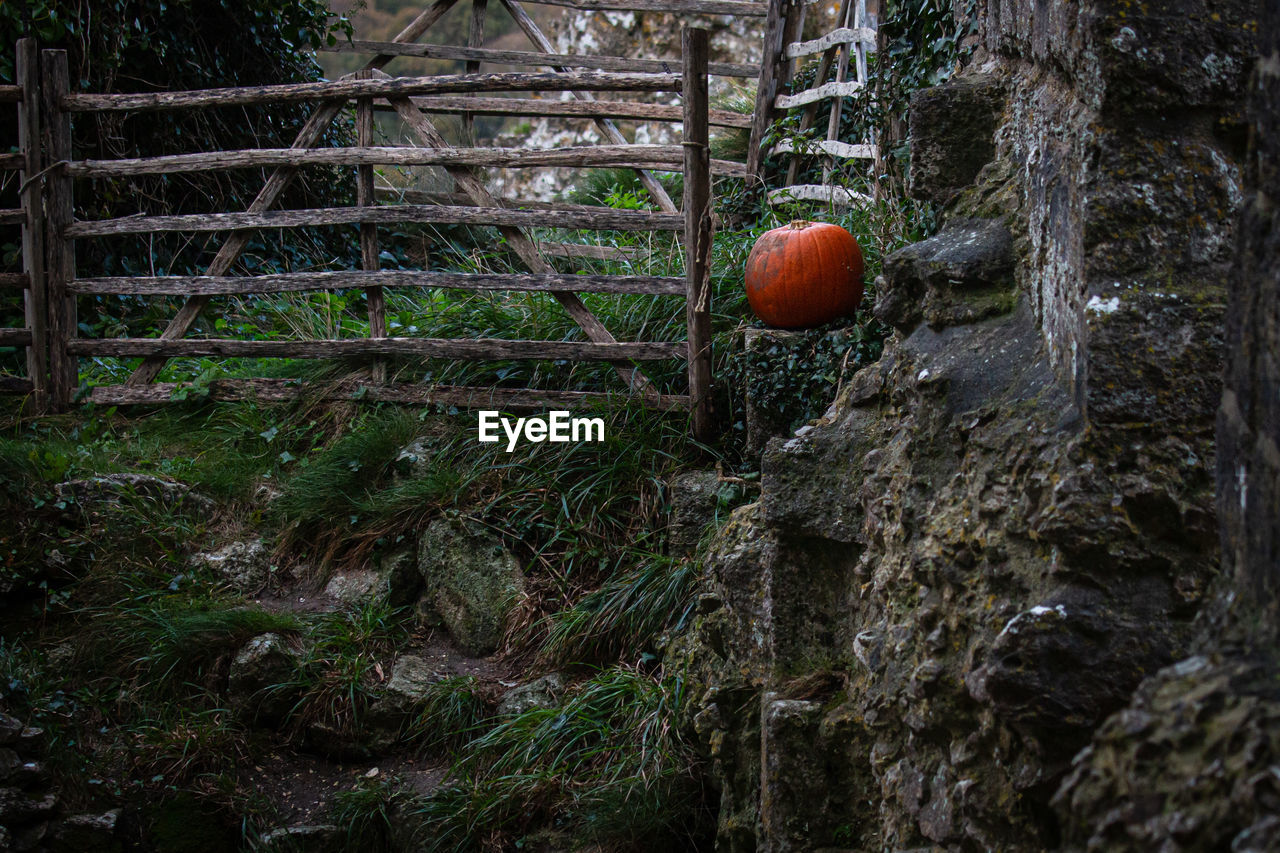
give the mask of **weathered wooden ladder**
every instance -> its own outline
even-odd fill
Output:
[[[797,138],[782,140],[772,147],[770,154],[792,154],[784,186],[770,189],[767,198],[772,205],[792,201],[819,201],[841,206],[870,200],[869,196],[831,184],[834,160],[878,160],[880,154],[873,138],[857,144],[838,140],[844,99],[869,86],[867,54],[877,48],[876,15],[867,13],[867,0],[841,0],[834,29],[815,39],[799,42],[808,4],[802,0],[773,0],[769,12],[760,85],[758,91],[748,170],[755,175],[758,171],[765,131],[780,111],[802,109]],[[796,60],[822,53],[812,86],[793,95],[780,94],[794,76]],[[815,155],[823,158],[823,183],[795,185],[802,158]],[[814,124],[820,101],[832,100],[825,140],[812,141],[802,137]],[[855,79],[846,79],[852,62]]]

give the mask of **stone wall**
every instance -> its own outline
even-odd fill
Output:
[[[1180,690],[1203,669],[1208,691],[1261,683],[1256,670],[1196,668],[1197,618],[1208,619],[1220,556],[1214,497],[1214,423],[1221,393],[1224,318],[1245,149],[1244,95],[1255,49],[1255,10],[1248,3],[1007,2],[978,2],[981,46],[963,75],[913,101],[913,192],[947,205],[940,234],[887,258],[875,313],[896,329],[882,361],[858,373],[823,419],[764,451],[761,501],[740,511],[711,552],[696,627],[673,646],[703,696],[694,719],[722,794],[719,848],[728,851],[964,849],[1155,848],[1189,830],[1124,784],[1141,760],[1142,722],[1201,712]],[[1269,446],[1256,435],[1276,409],[1236,403],[1228,393],[1222,421],[1252,449],[1242,482],[1272,512],[1276,497],[1252,478]],[[1217,808],[1187,815],[1228,843],[1257,822],[1255,811]],[[1274,525],[1227,541],[1275,554]],[[1259,704],[1246,730],[1267,733],[1270,709]],[[1276,323],[1272,310],[1244,312],[1249,324]],[[1265,756],[1269,733],[1248,740]],[[1232,336],[1253,334],[1236,320]]]

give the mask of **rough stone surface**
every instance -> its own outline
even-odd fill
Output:
[[[274,633],[266,633],[253,638],[238,651],[231,664],[228,683],[228,698],[233,708],[246,717],[268,724],[277,723],[285,717],[298,698],[297,691],[286,686],[296,679],[301,665],[300,655],[283,637]]]
[[[503,715],[516,715],[532,709],[558,707],[566,685],[563,675],[557,672],[552,672],[533,680],[510,689],[502,697],[498,706],[498,714]]]
[[[21,825],[48,818],[54,813],[58,800],[56,794],[32,795],[17,787],[2,787],[0,791],[0,822],[10,827],[12,832],[16,825]]]
[[[923,320],[935,329],[979,320],[1012,310],[1016,297],[1014,277],[1015,260],[1013,238],[1006,226],[999,220],[970,219],[950,222],[938,235],[895,252],[884,260],[884,275],[877,282],[878,299],[875,309],[876,317],[906,334]]]
[[[1280,80],[1280,10],[1266,5],[1260,27],[1262,56],[1251,114],[1255,141],[1244,171],[1249,195],[1239,218],[1226,327],[1227,368],[1217,413],[1216,484],[1224,566],[1212,601],[1201,614],[1201,630],[1193,654],[1145,681],[1128,704],[1096,731],[1089,746],[1075,757],[1071,771],[1053,800],[1066,845],[1076,849],[1262,851],[1280,849],[1280,737],[1280,659],[1275,650],[1280,631],[1280,532],[1280,404],[1275,393],[1280,377],[1280,312],[1275,271],[1280,254],[1272,200],[1280,194]],[[1193,68],[1185,81],[1173,81],[1154,69],[1143,69],[1153,97],[1169,88],[1188,98],[1201,98],[1216,85]],[[1206,35],[1215,46],[1225,37],[1220,28],[1212,26]],[[1208,65],[1232,73],[1230,63],[1221,60]],[[1212,400],[1215,389],[1211,386],[1200,396]],[[1233,3],[1223,13],[1239,14]]]
[[[1241,182],[1241,81],[1249,66],[1251,6],[1239,4],[979,1],[976,11],[981,49],[961,79],[917,98],[916,191],[947,203],[939,236],[887,258],[878,313],[896,327],[882,359],[851,378],[826,416],[763,453],[761,501],[738,511],[714,541],[692,630],[668,645],[669,665],[682,665],[696,699],[692,717],[720,796],[718,851],[852,850],[1231,849],[1264,846],[1280,827],[1266,812],[1270,782],[1256,770],[1273,764],[1269,696],[1203,673],[1175,676],[1177,661],[1193,651],[1219,574],[1212,433],[1225,339],[1221,331]],[[1258,438],[1270,408],[1254,407],[1242,418],[1241,447],[1257,448],[1243,485],[1263,503],[1235,543],[1275,571],[1275,496],[1251,481],[1280,455]],[[1138,705],[1155,719],[1148,737],[1127,733],[1123,716]],[[1272,302],[1254,301],[1244,326],[1278,328]],[[1239,375],[1254,376],[1277,343],[1266,337]],[[1274,256],[1256,265],[1274,283]],[[1204,36],[1183,38],[1204,16]]]
[[[193,565],[211,570],[224,582],[237,591],[247,594],[253,593],[263,588],[270,577],[271,552],[261,540],[248,540],[230,543],[215,551],[192,555],[191,560]]]
[[[668,552],[673,555],[689,555],[695,551],[707,526],[715,521],[719,498],[720,481],[716,471],[687,471],[674,478],[670,485],[671,509],[668,531]]]
[[[1163,850],[1273,850],[1280,837],[1276,808],[1280,807],[1280,781],[1273,770],[1280,759],[1280,696],[1275,659],[1194,656],[1169,667],[1142,685],[1132,702],[1097,731],[1090,746],[1075,757],[1073,769],[1053,801],[1061,816],[1066,844],[1072,848],[1125,851]]]
[[[114,809],[98,814],[78,814],[67,817],[58,822],[51,833],[48,844],[50,853],[115,853],[123,849],[122,841],[117,835],[117,826],[121,813],[121,809]]]
[[[376,753],[394,745],[406,723],[411,720],[416,711],[433,692],[437,683],[448,675],[436,662],[417,655],[401,655],[396,659],[389,677],[380,694],[370,705],[361,734],[366,744]]]
[[[387,696],[395,698],[407,705],[419,703],[428,695],[433,685],[444,677],[436,663],[420,656],[410,655],[402,655],[394,663],[391,674],[384,691]]]
[[[206,514],[215,510],[215,504],[210,499],[191,490],[188,485],[150,475],[125,472],[84,479],[66,481],[55,486],[55,493],[61,500],[70,500],[83,506],[103,502],[117,502],[131,497],[158,502],[170,507],[183,509],[193,514]]]
[[[424,599],[442,620],[454,642],[467,654],[478,656],[491,653],[499,647],[503,636],[505,620],[523,589],[523,575],[518,561],[497,536],[455,520],[436,519],[422,532],[418,540],[418,566],[424,580]]]
[[[342,830],[332,825],[318,824],[316,825],[301,825],[279,828],[266,833],[261,840],[261,849],[273,853],[340,853],[344,848]]]
[[[372,601],[385,603],[394,608],[409,606],[414,603],[422,585],[422,577],[418,570],[415,555],[412,548],[401,548],[377,557],[372,568],[336,573],[329,580],[323,593],[346,607],[357,607]]]
[[[995,133],[1003,106],[1003,82],[993,74],[955,77],[943,85],[918,91],[910,98],[909,125],[912,141],[909,178],[912,195],[920,199],[945,203],[971,184],[981,169],[995,157]]]
[[[22,721],[15,717],[6,714],[0,713],[0,746],[8,746],[18,742],[24,729]]]
[[[1280,227],[1274,206],[1280,192],[1280,14],[1272,5],[1263,19],[1262,60],[1255,92],[1254,127],[1255,150],[1246,170],[1254,184],[1240,220],[1238,258],[1233,274],[1226,333],[1230,354],[1217,419],[1219,450],[1217,461],[1218,508],[1221,519],[1226,573],[1235,578],[1240,609],[1257,608],[1269,630],[1280,628],[1280,617],[1276,611],[1280,590],[1280,528],[1275,513],[1280,504],[1280,361],[1280,285],[1275,272],[1280,266]]]

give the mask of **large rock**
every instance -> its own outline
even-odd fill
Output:
[[[0,748],[0,784],[8,783],[17,769],[23,764],[23,760],[16,751],[6,748]]]
[[[271,572],[271,552],[261,540],[246,540],[230,543],[215,551],[197,554],[191,557],[192,566],[210,571],[220,580],[236,591],[246,594],[251,594],[265,587]]]
[[[998,220],[967,219],[952,221],[938,235],[896,251],[884,260],[884,276],[877,280],[876,317],[904,333],[908,333],[923,320],[934,328],[973,322],[1012,310],[1017,295],[1014,279],[1013,239],[1004,223]]]
[[[523,589],[523,576],[519,562],[497,536],[455,520],[437,519],[429,524],[418,538],[418,565],[424,580],[424,600],[438,615],[456,644],[467,654],[478,656],[491,653],[499,647],[503,636],[506,618],[516,603]]]
[[[0,787],[0,822],[11,827],[51,817],[57,808],[58,798],[55,793],[31,794],[19,788],[11,787]]]
[[[345,848],[343,831],[337,826],[325,824],[298,825],[274,829],[264,835],[261,840],[260,849],[272,853],[341,853]]]
[[[993,75],[981,74],[954,78],[943,85],[917,91],[911,96],[909,118],[912,142],[909,175],[913,197],[945,204],[974,181],[980,170],[995,157],[995,133],[1004,103],[1002,81]]]
[[[21,720],[8,714],[0,713],[0,746],[7,746],[15,744],[20,740],[22,733],[24,729],[24,725]]]
[[[422,577],[418,569],[415,555],[412,548],[401,548],[389,553],[377,555],[371,568],[335,573],[327,583],[323,593],[348,608],[357,608],[370,602],[383,603],[393,608],[405,607],[413,604],[422,586]]]
[[[1075,758],[1073,768],[1053,800],[1063,823],[1065,842],[1075,849],[1119,851],[1182,850],[1274,851],[1280,841],[1280,783],[1275,768],[1280,765],[1280,695],[1276,688],[1280,668],[1273,662],[1239,659],[1224,661],[1197,655],[1165,669],[1144,684],[1128,707],[1111,717],[1097,732],[1091,745]]]
[[[437,663],[417,655],[401,655],[394,663],[391,675],[384,688],[384,693],[387,698],[403,707],[408,707],[422,702],[431,694],[433,686],[445,677]]]
[[[232,708],[245,717],[268,725],[277,723],[284,719],[297,701],[300,691],[296,684],[302,663],[301,656],[286,639],[276,633],[266,633],[253,638],[238,651],[231,664],[228,685],[228,697]]]
[[[1051,847],[1056,829],[1043,815],[1067,760],[1144,677],[1176,656],[1189,639],[1197,603],[1214,572],[1214,542],[1202,533],[1212,494],[1203,468],[1210,456],[1204,438],[1151,435],[1125,442],[1089,430],[1048,362],[1032,311],[1025,306],[981,320],[935,328],[922,321],[909,336],[891,342],[882,361],[853,377],[829,414],[791,439],[772,441],[764,456],[761,505],[740,509],[713,546],[692,637],[673,644],[697,696],[694,720],[722,792],[720,843],[726,851],[926,848],[1035,849]],[[816,699],[794,682],[833,675],[848,681]]]

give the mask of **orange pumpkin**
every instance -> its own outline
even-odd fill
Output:
[[[745,282],[747,299],[754,313],[768,325],[784,328],[806,328],[818,326],[855,311],[862,300],[864,264],[861,251],[854,237],[843,228],[829,223],[794,221],[789,224],[766,232],[755,243],[746,264]]]

